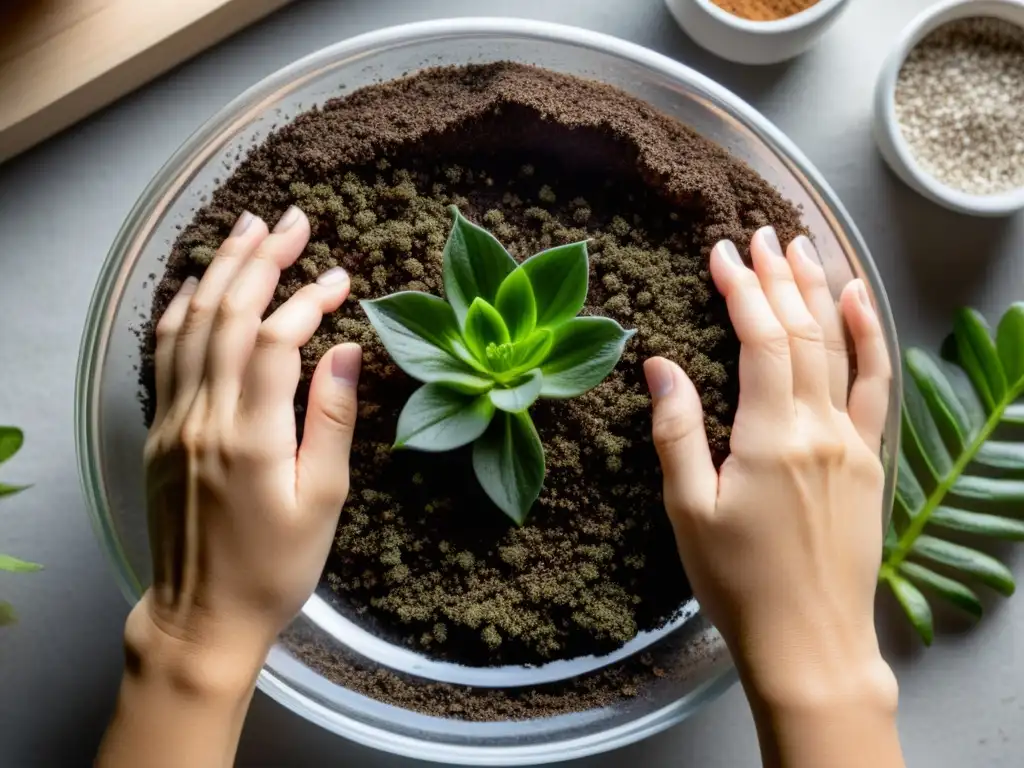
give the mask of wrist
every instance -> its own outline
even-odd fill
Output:
[[[795,714],[847,708],[868,708],[879,713],[897,713],[898,686],[892,670],[882,657],[874,630],[870,628],[860,631],[846,631],[823,635],[792,634],[776,642],[755,641],[744,644],[734,654],[743,684],[752,701],[762,708]]]
[[[159,682],[185,695],[231,697],[250,694],[273,641],[273,635],[221,622],[204,622],[201,627],[182,633],[154,616],[150,602],[151,596],[148,591],[129,615],[125,628],[126,673],[130,676],[150,682]]]

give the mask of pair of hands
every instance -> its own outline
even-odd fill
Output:
[[[683,371],[674,363],[656,357],[644,365],[654,404],[654,436],[665,476],[665,501],[689,578],[699,600],[727,641],[745,680],[768,700],[788,701],[815,694],[815,686],[863,686],[894,695],[892,677],[878,656],[872,606],[883,533],[880,522],[884,475],[877,455],[888,403],[889,363],[880,326],[860,280],[847,285],[837,308],[810,240],[797,238],[784,254],[772,229],[758,231],[751,247],[753,269],[746,267],[734,245],[723,241],[711,253],[711,272],[741,342],[739,400],[728,461],[716,472],[708,449],[699,397]],[[354,426],[360,350],[344,344],[327,352],[313,376],[302,444],[296,445],[293,399],[300,375],[300,348],[347,296],[350,284],[343,271],[328,272],[261,321],[283,269],[299,258],[310,235],[307,217],[292,207],[270,234],[262,221],[244,213],[199,283],[186,281],[157,326],[157,412],[145,451],[155,582],[131,615],[128,632],[164,634],[182,643],[246,649],[257,670],[268,647],[313,592],[331,544],[338,514],[348,492],[348,459]],[[844,326],[853,338],[859,373],[850,387]],[[851,663],[863,664],[864,675],[843,674]]]

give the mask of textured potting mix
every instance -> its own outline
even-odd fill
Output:
[[[364,349],[359,418],[351,464],[352,489],[341,518],[320,591],[340,611],[380,636],[425,655],[473,666],[528,664],[608,652],[672,619],[690,595],[662,504],[660,472],[651,440],[650,404],[642,374],[642,360],[658,354],[680,361],[700,390],[716,460],[724,460],[735,406],[738,347],[707,271],[708,252],[719,239],[732,238],[744,248],[757,228],[772,223],[784,242],[803,231],[797,210],[756,173],[675,120],[613,87],[519,64],[426,69],[414,76],[368,87],[300,115],[252,150],[175,241],[153,303],[155,321],[187,275],[199,275],[243,208],[272,223],[293,203],[308,214],[313,234],[305,255],[283,276],[274,307],[325,270],[340,264],[351,274],[354,298],[374,298],[405,289],[443,295],[440,258],[451,220],[445,206],[455,203],[467,217],[492,231],[518,260],[554,245],[587,239],[591,256],[590,292],[583,314],[606,315],[637,331],[615,371],[599,387],[571,401],[539,401],[531,410],[545,449],[548,470],[543,491],[525,526],[520,529],[492,505],[474,480],[467,448],[442,455],[391,450],[398,413],[417,384],[395,367],[354,299],[327,318],[303,353],[303,383],[294,404],[301,430],[309,377],[322,352],[340,341],[358,341]],[[474,720],[529,717],[585,709],[643,693],[646,683],[666,673],[664,661],[645,655],[567,683],[521,689],[486,690],[417,680],[352,659],[301,624],[285,639],[295,653],[332,680],[376,698],[425,712]],[[153,336],[145,330],[142,380],[151,414]]]

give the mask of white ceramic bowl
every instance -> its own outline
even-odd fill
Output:
[[[904,137],[895,115],[895,93],[898,76],[909,53],[918,43],[937,28],[949,22],[965,18],[996,17],[1024,27],[1024,0],[948,0],[925,11],[910,23],[894,46],[879,75],[875,91],[874,132],[880,152],[893,171],[909,186],[933,202],[959,213],[987,217],[1007,216],[1024,209],[1024,187],[994,195],[974,195],[947,186],[922,168]]]
[[[804,52],[828,29],[846,7],[848,0],[821,0],[804,11],[777,21],[751,21],[727,12],[709,0],[666,0],[667,7],[684,31],[698,44],[720,57],[742,64],[766,65],[788,60]]]

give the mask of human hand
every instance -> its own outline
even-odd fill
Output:
[[[653,431],[664,474],[664,498],[685,568],[699,602],[725,639],[747,685],[769,700],[790,702],[839,693],[856,696],[869,690],[894,697],[895,680],[880,658],[873,622],[873,601],[882,546],[883,470],[878,456],[887,410],[891,369],[880,325],[861,280],[846,285],[837,310],[811,242],[803,236],[792,242],[785,257],[772,228],[757,231],[751,247],[753,270],[745,267],[733,243],[721,242],[711,254],[711,276],[726,302],[740,343],[740,396],[731,439],[731,454],[716,472],[704,432],[700,400],[691,382],[677,365],[659,357],[646,362],[645,370],[654,402]],[[848,360],[842,320],[852,336],[858,363],[858,374],[848,393]]]
[[[187,280],[160,319],[156,329],[156,411],[145,449],[149,526],[154,570],[153,584],[129,619],[127,634],[143,634],[153,627],[175,639],[245,654],[258,667],[274,639],[300,609],[317,584],[349,486],[348,461],[356,415],[356,389],[362,353],[357,344],[340,344],[325,353],[312,379],[301,447],[297,443],[293,402],[301,371],[300,348],[313,336],[325,314],[336,310],[349,294],[349,279],[342,269],[331,270],[297,292],[263,321],[283,269],[296,262],[307,244],[311,228],[304,214],[293,206],[269,234],[263,221],[245,212],[199,282]]]

